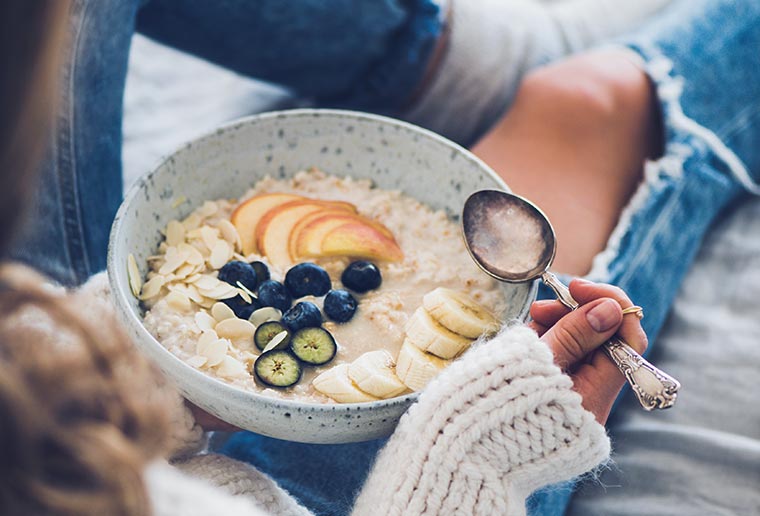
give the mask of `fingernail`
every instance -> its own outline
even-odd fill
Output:
[[[583,278],[574,278],[573,280],[574,282],[586,285],[588,284],[592,284],[593,282]]]
[[[534,307],[535,306],[539,306],[540,307],[545,306],[552,305],[557,301],[553,300],[537,300],[533,302]]]
[[[600,333],[608,331],[616,325],[620,319],[620,308],[614,300],[608,299],[602,302],[586,313],[586,317],[589,324],[596,332]]]

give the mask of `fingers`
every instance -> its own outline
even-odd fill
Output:
[[[571,282],[569,286],[572,296],[582,305],[591,300],[606,297],[614,299],[619,303],[622,308],[628,308],[634,304],[623,290],[615,286],[604,284],[599,284],[580,279],[576,279]],[[618,335],[640,354],[646,350],[648,342],[647,337],[640,323],[640,319],[633,315],[628,315],[624,317],[623,322],[618,331]]]
[[[239,431],[240,429],[226,422],[219,419],[186,400],[185,402],[188,408],[189,408],[195,419],[196,423],[202,427],[204,431],[223,431],[230,432]]]
[[[550,347],[554,354],[556,363],[565,370],[570,370],[576,366],[591,352],[615,334],[623,321],[622,309],[618,301],[610,298],[594,299],[583,305],[576,310],[564,316],[541,337]]]
[[[594,414],[596,418],[601,424],[605,423],[615,400],[625,383],[625,378],[612,361],[606,356],[602,350],[596,350],[589,362],[580,366],[573,375],[574,389],[581,394],[583,407]]]
[[[581,394],[584,408],[593,413],[598,421],[603,424],[607,419],[612,406],[618,394],[625,383],[625,378],[614,363],[599,349],[594,352],[586,363],[579,365],[572,375],[575,390]],[[576,280],[570,283],[571,294],[580,303],[585,303],[602,295],[613,299],[624,308],[632,306],[632,302],[622,289],[609,285],[596,284],[582,280]],[[647,338],[641,326],[639,318],[628,314],[623,320],[617,332],[619,336],[640,353],[644,352],[647,346]]]

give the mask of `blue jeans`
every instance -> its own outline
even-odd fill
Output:
[[[653,345],[688,269],[693,261],[705,234],[724,208],[747,194],[760,194],[760,23],[760,3],[750,0],[681,0],[640,31],[620,41],[647,74],[656,88],[665,136],[663,157],[645,166],[645,180],[627,207],[604,252],[597,257],[588,279],[620,285],[647,314],[642,323],[650,339],[649,356],[656,363],[657,348]],[[559,486],[552,486],[534,494],[529,503],[529,512],[536,514],[562,514],[557,509],[568,505],[573,490],[573,482]],[[614,425],[615,413],[609,421]]]
[[[103,268],[108,228],[121,198],[120,149],[121,102],[130,37],[136,30],[250,76],[281,83],[320,103],[389,112],[403,103],[419,80],[441,26],[436,7],[430,1],[355,1],[259,0],[253,9],[245,0],[218,1],[210,12],[207,3],[194,0],[153,0],[142,7],[136,0],[77,1],[72,18],[73,46],[67,60],[57,132],[45,170],[42,191],[33,223],[20,241],[16,255],[70,285]],[[619,284],[646,310],[645,327],[653,342],[706,230],[726,205],[748,191],[757,193],[756,176],[760,171],[760,105],[760,61],[760,5],[752,0],[681,0],[652,25],[621,42],[643,59],[642,64],[658,90],[666,139],[664,157],[646,166],[646,179],[623,216],[606,252],[597,258],[590,279]],[[250,433],[235,434],[222,451],[258,466],[318,514],[345,514],[383,441],[337,446],[318,446],[279,441]],[[529,501],[530,514],[562,514],[572,492],[572,483],[538,492]]]
[[[136,29],[150,37],[189,52],[240,73],[290,88],[295,94],[325,106],[392,112],[408,101],[420,81],[444,21],[434,0],[256,0],[218,0],[212,3],[201,0],[74,0],[69,25],[70,44],[65,57],[55,134],[50,144],[35,207],[16,243],[13,257],[32,265],[66,285],[77,285],[104,268],[109,229],[122,197],[121,154],[122,103],[131,38]]]

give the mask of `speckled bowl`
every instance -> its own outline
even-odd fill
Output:
[[[284,178],[313,165],[333,174],[372,179],[382,189],[399,189],[436,209],[444,209],[456,221],[468,194],[486,188],[507,188],[497,175],[466,150],[439,136],[409,124],[374,115],[336,110],[294,110],[260,115],[238,120],[187,144],[165,160],[152,172],[142,177],[128,192],[112,227],[108,258],[108,273],[118,312],[133,340],[175,383],[189,400],[218,417],[239,427],[280,439],[316,443],[343,443],[373,439],[391,434],[400,416],[417,397],[417,393],[377,402],[350,404],[315,404],[275,399],[234,387],[194,369],[162,347],[142,325],[142,308],[130,292],[126,265],[129,252],[134,255],[142,274],[146,272],[146,258],[154,253],[161,238],[159,231],[172,219],[181,218],[208,199],[237,197],[265,175]],[[535,296],[535,285],[504,284],[504,294],[511,308],[507,317],[524,319],[530,302]],[[184,196],[188,200],[178,206],[173,201]]]

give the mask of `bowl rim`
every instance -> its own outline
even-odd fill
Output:
[[[202,389],[206,387],[217,390],[222,396],[257,401],[270,408],[324,412],[369,410],[414,402],[421,392],[417,391],[401,396],[369,402],[349,403],[315,403],[277,398],[229,384],[194,368],[162,346],[145,327],[141,319],[131,308],[127,298],[130,287],[121,283],[116,272],[117,262],[116,249],[118,237],[122,231],[124,217],[131,203],[146,183],[179,153],[212,138],[217,137],[228,131],[260,121],[281,119],[314,118],[320,117],[357,120],[363,122],[372,122],[399,127],[433,140],[458,152],[461,157],[473,163],[501,188],[509,192],[509,187],[490,167],[464,147],[436,133],[413,124],[385,116],[351,110],[312,108],[299,108],[260,113],[231,120],[180,145],[168,154],[161,157],[153,168],[136,179],[124,195],[111,227],[107,255],[107,275],[114,302],[122,323],[129,325],[138,332],[143,341],[150,342],[152,348],[149,359],[158,362],[157,355],[189,374],[189,380]],[[527,303],[514,319],[525,320],[531,303]],[[535,299],[538,285],[534,279],[529,290],[528,299]],[[162,363],[156,363],[163,371],[169,368]]]

